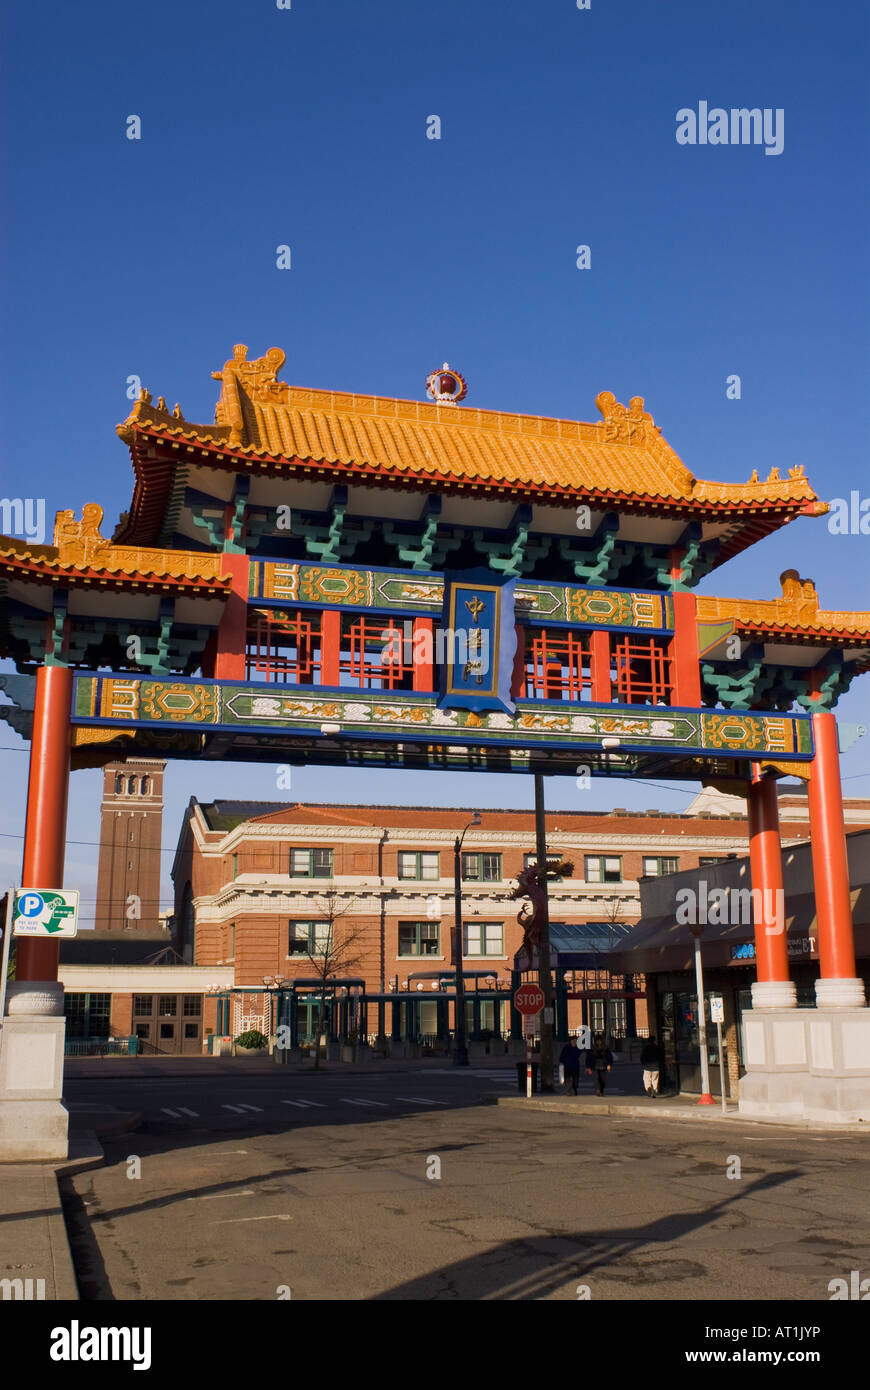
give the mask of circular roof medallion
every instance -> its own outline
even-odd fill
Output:
[[[432,373],[427,377],[426,384],[427,393],[438,405],[455,404],[467,395],[467,384],[462,374],[452,368],[445,362],[442,368]]]

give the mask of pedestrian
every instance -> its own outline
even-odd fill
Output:
[[[595,1034],[593,1041],[593,1047],[586,1052],[585,1065],[588,1073],[595,1076],[598,1088],[597,1092],[598,1096],[604,1096],[606,1073],[611,1070],[613,1063],[613,1055],[605,1045],[604,1034]]]
[[[660,1076],[663,1063],[663,1055],[662,1050],[654,1036],[650,1036],[642,1050],[640,1059],[643,1069],[643,1084],[645,1092],[648,1097],[656,1097],[659,1093]]]
[[[574,1095],[578,1094],[579,1077],[581,1060],[580,1051],[574,1038],[570,1038],[561,1051],[559,1060],[564,1069],[566,1089],[570,1085]]]

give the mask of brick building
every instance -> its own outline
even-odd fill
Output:
[[[429,988],[419,977],[450,969],[453,910],[453,844],[471,816],[462,809],[192,801],[184,820],[173,867],[176,901],[176,948],[187,963],[233,970],[234,984],[254,989],[266,979],[310,977],[313,970],[305,949],[322,938],[332,916],[337,940],[351,939],[341,973],[362,977],[372,993]],[[593,927],[613,943],[640,918],[640,880],[713,864],[745,854],[748,846],[744,801],[705,790],[684,813],[555,811],[547,816],[548,852],[574,862],[574,876],[551,884],[550,909],[555,948],[567,954],[579,927]],[[509,899],[518,873],[534,854],[534,817],[530,811],[481,811],[482,823],[468,830],[463,846],[464,970],[490,970],[505,988],[523,937],[516,919],[519,902]],[[569,1027],[603,1023],[604,994],[609,994],[608,1020],[615,1029],[647,1026],[645,1008],[640,981],[610,980],[589,969],[569,974]],[[804,792],[780,790],[783,843],[805,840],[809,816]],[[846,803],[847,824],[856,828],[870,825],[869,800]],[[506,1032],[506,1009],[482,1005],[480,1027]],[[434,1031],[434,1001],[421,1002],[420,1031]],[[245,1024],[256,1027],[256,1004],[245,1004]]]

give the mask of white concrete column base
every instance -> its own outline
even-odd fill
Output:
[[[744,1011],[742,1022],[746,1073],[739,1083],[739,1112],[748,1116],[789,1117],[834,1124],[870,1122],[870,1008],[852,1008]]]
[[[862,1008],[866,1003],[863,980],[855,978],[835,979],[820,979],[815,982],[816,1001],[819,1008]]]
[[[788,1009],[797,1007],[796,986],[792,981],[756,982],[751,985],[752,1004],[753,1010],[764,1009]]]
[[[68,1156],[68,1113],[62,1101],[65,1025],[62,987],[53,982],[20,982],[9,987],[7,1010],[0,1036],[0,1162],[59,1160]]]

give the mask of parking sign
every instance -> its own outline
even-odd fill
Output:
[[[18,889],[15,893],[13,908],[12,933],[15,937],[67,938],[76,936],[79,895],[77,890]]]

